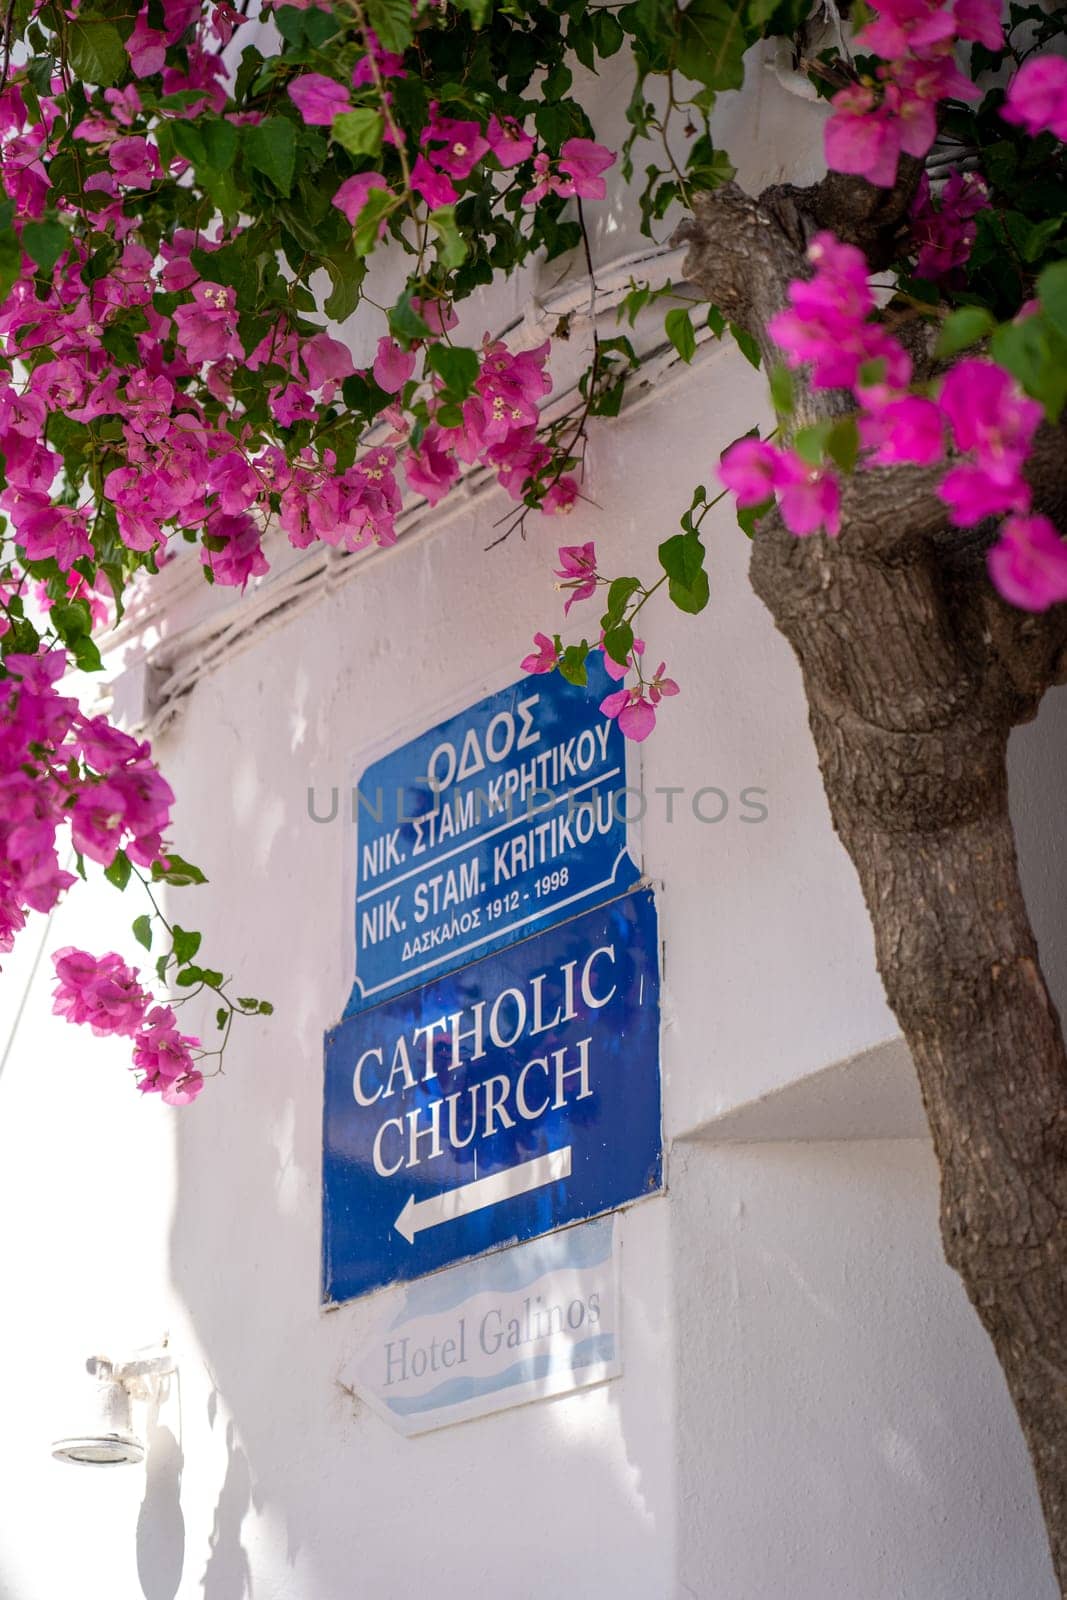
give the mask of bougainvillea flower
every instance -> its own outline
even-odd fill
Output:
[[[427,160],[425,156],[421,155],[416,159],[411,171],[411,187],[426,203],[432,211],[444,206],[455,204],[458,199],[458,193],[445,174],[435,169]]]
[[[508,169],[519,165],[534,155],[535,139],[527,134],[516,119],[507,115],[498,117],[494,114],[490,117],[486,132],[486,136],[490,149],[501,167]]]
[[[993,583],[1002,596],[1017,607],[1032,611],[1044,611],[1053,604],[1067,600],[1067,546],[1048,517],[1036,515],[1009,517],[1002,526],[998,540],[988,552],[988,566]]]
[[[388,187],[385,180],[380,173],[370,172],[353,176],[343,182],[334,194],[331,203],[341,211],[354,227],[372,189],[384,189]],[[386,222],[384,218],[379,222],[378,239],[384,238],[386,230]]]
[[[624,736],[640,743],[652,733],[656,722],[656,709],[644,686],[639,684],[628,688],[623,688],[608,695],[600,704],[599,708],[602,714],[617,721]]]
[[[392,394],[399,392],[413,375],[416,358],[412,352],[403,350],[395,339],[384,335],[379,341],[373,367],[374,380],[382,390]]]
[[[1048,130],[1062,141],[1067,141],[1067,60],[1057,55],[1034,57],[1025,62],[1008,85],[1007,100],[1000,113],[1006,121],[1025,128],[1032,136]]]
[[[335,116],[352,109],[349,93],[342,84],[333,79],[318,73],[306,73],[291,81],[287,87],[287,93],[300,112],[304,122],[311,125],[330,126]]]
[[[571,590],[564,609],[566,614],[575,602],[591,597],[595,592],[597,584],[595,543],[589,542],[580,546],[560,547],[557,553],[562,566],[554,573],[561,581],[557,586],[560,590]]]
[[[427,152],[430,161],[436,170],[458,180],[466,179],[476,163],[491,149],[477,122],[440,116],[432,104],[430,122],[422,132],[420,143]]]
[[[572,138],[563,143],[558,167],[565,176],[556,189],[561,195],[603,200],[606,194],[606,182],[600,175],[615,163],[616,155],[604,146],[585,138]]]
[[[524,657],[520,664],[523,671],[530,674],[541,674],[554,670],[559,658],[554,641],[542,632],[536,632],[534,638],[535,651]]]
[[[944,448],[942,415],[934,401],[918,396],[905,396],[892,400],[875,410],[861,413],[858,420],[859,435],[862,444],[874,452],[870,458],[871,464],[884,465],[899,463],[930,465],[941,459]]]

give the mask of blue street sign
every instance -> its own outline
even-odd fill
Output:
[[[643,888],[425,986],[348,1017],[325,1035],[323,1214],[323,1302],[341,1302],[390,1283],[415,1279],[447,1265],[618,1207],[662,1187],[657,917],[651,891]]]
[[[628,842],[627,748],[617,723],[599,713],[599,703],[616,685],[606,676],[600,651],[590,655],[587,687],[578,688],[557,675],[526,677],[394,750],[365,769],[355,790],[356,828],[355,921],[356,975],[346,1015],[564,920],[631,887],[641,876]]]

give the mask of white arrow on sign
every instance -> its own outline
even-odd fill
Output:
[[[571,1176],[571,1147],[567,1146],[419,1202],[411,1194],[393,1226],[411,1244],[416,1233]]]

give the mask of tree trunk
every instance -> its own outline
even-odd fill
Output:
[[[984,707],[981,677],[938,685],[930,648],[932,614],[911,573],[863,573],[799,598],[797,565],[826,569],[814,545],[799,547],[784,530],[763,528],[753,548],[753,584],[795,647],[803,671],[818,755],[834,824],[857,869],[873,925],[879,971],[916,1065],[941,1171],[941,1226],[946,1258],[957,1271],[996,1348],[1033,1460],[1061,1593],[1067,1589],[1067,1060],[1058,1016],[1047,993],[1021,892],[1007,803],[1006,750],[1010,721]],[[914,657],[914,676],[900,670],[904,656]]]
[[[917,1069],[941,1173],[941,1222],[944,1247],[995,1346],[1031,1453],[1061,1594],[1067,1599],[1067,1059],[1060,1022],[1044,982],[1021,889],[1007,802],[1006,748],[1012,725],[1033,716],[1044,688],[1063,678],[1067,607],[1035,619],[1004,607],[988,585],[982,537],[947,529],[930,474],[899,468],[859,472],[846,484],[840,539],[792,537],[774,512],[761,522],[753,544],[751,581],[799,658],[809,704],[810,720],[834,825],[858,872],[874,930],[879,971]],[[806,231],[833,224],[835,192],[772,190],[755,202],[731,186],[700,202],[696,220],[680,230],[691,244],[686,273],[727,314],[747,326],[773,361],[766,321],[784,303],[787,281],[806,274],[802,251]],[[857,180],[835,230],[877,255],[879,194]],[[1062,525],[1066,462],[1061,438],[1052,438],[1035,456],[1035,498]],[[841,413],[845,398],[801,388],[798,423]],[[888,200],[890,229],[900,212],[897,194]]]

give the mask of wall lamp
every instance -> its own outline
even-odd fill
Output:
[[[165,1346],[140,1352],[123,1361],[116,1361],[104,1356],[89,1357],[85,1370],[94,1381],[92,1390],[85,1399],[85,1415],[76,1434],[53,1441],[52,1454],[55,1459],[79,1465],[107,1466],[142,1462],[145,1455],[145,1442],[133,1419],[133,1401],[151,1401],[157,1396],[160,1380],[176,1371],[174,1356]]]

